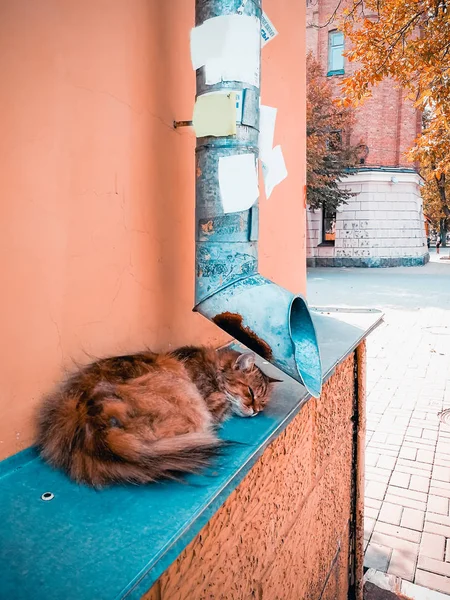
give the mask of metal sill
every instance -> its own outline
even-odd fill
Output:
[[[224,424],[221,434],[224,439],[236,442],[216,464],[203,474],[187,478],[187,484],[171,482],[155,484],[144,487],[132,486],[115,487],[99,491],[76,485],[41,461],[32,447],[0,463],[0,573],[3,596],[23,600],[44,598],[48,600],[106,600],[123,598],[140,599],[204,526],[242,480],[273,439],[280,435],[310,397],[303,386],[265,362],[264,370],[283,381],[277,388],[272,402],[266,412],[253,419],[232,418]],[[374,310],[341,310],[334,308],[322,308],[312,312],[322,356],[324,380],[328,379],[335,369],[382,320],[382,312]],[[53,492],[54,499],[46,502],[40,498],[44,492]]]
[[[330,71],[327,72],[327,77],[338,76],[340,75],[341,76],[345,74],[345,70],[343,68],[342,70]]]

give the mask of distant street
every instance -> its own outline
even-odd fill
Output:
[[[310,269],[308,273],[308,300],[311,306],[369,307],[383,309],[386,321],[368,339],[368,371],[365,538],[366,542],[366,566],[390,573],[428,588],[450,594],[450,425],[441,424],[437,414],[444,409],[450,409],[450,261],[440,261],[433,248],[430,263],[423,267],[379,269]],[[441,249],[441,256],[448,256],[449,249]]]
[[[312,269],[308,270],[308,301],[310,305],[363,306],[383,309],[414,310],[434,307],[450,311],[450,261],[440,261],[439,257],[448,256],[450,249],[446,248],[437,256],[434,249],[431,249],[431,261],[425,267],[410,267],[362,269],[328,268]]]

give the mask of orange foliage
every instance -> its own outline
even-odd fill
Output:
[[[409,154],[411,161],[419,161],[426,185],[425,195],[441,203],[442,212],[448,216],[446,189],[446,179],[450,179],[450,6],[447,0],[349,0],[346,4],[341,0],[337,6],[336,12],[342,15],[340,26],[353,45],[347,53],[348,59],[360,63],[357,71],[343,82],[343,105],[357,104],[370,95],[372,87],[387,77],[392,77],[401,86],[408,91],[417,108],[426,113],[423,130]]]

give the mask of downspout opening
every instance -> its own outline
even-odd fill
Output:
[[[305,386],[312,395],[316,397],[320,396],[322,381],[322,372],[320,355],[314,326],[311,315],[305,300],[300,295],[293,298],[290,308],[289,321],[289,330],[294,349],[294,354],[296,366],[299,374]]]
[[[322,380],[322,371],[320,355],[314,325],[306,301],[300,295],[296,295],[258,274],[254,274],[244,279],[240,279],[220,289],[200,302],[195,309],[248,348],[304,385],[310,394],[316,397],[320,395]]]

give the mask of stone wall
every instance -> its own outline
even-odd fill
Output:
[[[300,600],[347,600],[349,592],[350,524],[354,490],[352,482],[353,472],[354,429],[352,419],[354,412],[354,373],[355,361],[353,353],[342,363],[324,387],[321,398],[309,400],[287,428],[267,449],[243,481],[209,522],[145,596],[145,600]],[[357,543],[357,553],[362,556],[362,545]]]
[[[377,170],[367,171],[360,171],[346,179],[344,185],[356,194],[347,204],[339,208],[336,217],[336,237],[334,246],[321,245],[322,235],[322,218],[321,211],[308,211],[307,258],[309,266],[356,266],[367,267],[412,266],[426,263],[429,257],[427,248],[419,176],[413,172],[406,173],[393,170],[386,171]]]

